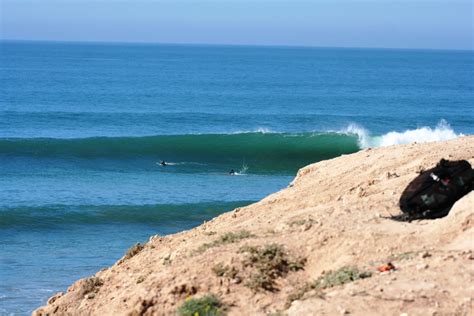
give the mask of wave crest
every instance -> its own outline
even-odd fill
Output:
[[[446,120],[442,119],[436,126],[435,128],[424,126],[416,129],[406,130],[402,132],[392,131],[380,136],[372,136],[370,132],[363,127],[354,123],[345,128],[342,132],[348,134],[356,135],[358,139],[358,143],[361,148],[378,147],[384,147],[394,145],[414,143],[420,143],[442,141],[454,139],[464,135],[462,134],[457,134],[452,128]]]
[[[351,134],[356,135],[358,139],[358,143],[361,148],[365,148],[372,147],[372,140],[369,131],[358,124],[352,123],[344,130],[342,132],[346,134]]]
[[[462,134],[456,134],[447,121],[441,120],[434,129],[426,126],[422,127],[412,130],[407,130],[403,132],[397,132],[393,131],[383,135],[380,139],[378,145],[383,147],[388,146],[402,144],[407,144],[415,142],[422,143],[429,142],[450,140],[462,136]]]

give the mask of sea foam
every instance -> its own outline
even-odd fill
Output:
[[[454,139],[463,135],[461,134],[456,134],[449,124],[445,120],[441,120],[434,129],[429,127],[422,127],[412,130],[407,130],[403,132],[397,132],[393,131],[386,134],[381,137],[379,144],[379,146],[387,146],[401,144],[406,144],[416,142],[420,143],[449,140]]]
[[[349,134],[357,135],[360,148],[377,147],[384,147],[393,145],[414,143],[415,142],[420,143],[449,140],[454,139],[464,135],[462,134],[457,134],[452,128],[447,121],[443,119],[439,122],[435,128],[433,128],[426,126],[420,127],[416,129],[406,130],[402,132],[392,131],[380,136],[374,136],[365,128],[356,124],[351,124],[342,132]]]

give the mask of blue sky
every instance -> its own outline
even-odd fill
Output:
[[[0,39],[79,41],[139,42],[276,45],[347,47],[435,48],[446,49],[473,49],[473,0],[314,0],[308,1],[290,0],[74,0],[0,0],[1,20]]]

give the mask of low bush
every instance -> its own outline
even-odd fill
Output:
[[[200,298],[194,299],[187,299],[179,308],[177,313],[181,316],[213,316],[224,315],[224,306],[219,299],[215,296],[211,294]]]
[[[372,276],[372,272],[361,271],[355,267],[343,267],[339,269],[334,271],[330,271],[326,273],[313,282],[309,282],[291,294],[287,297],[286,308],[289,308],[292,302],[296,300],[302,299],[306,293],[312,290],[318,290],[317,295],[324,297],[322,290],[328,288],[341,285],[355,281],[359,279],[367,278]]]
[[[251,267],[256,269],[256,272],[252,273],[245,285],[255,291],[262,289],[269,291],[276,291],[275,280],[279,277],[283,277],[290,271],[297,271],[303,269],[306,260],[302,259],[295,261],[290,261],[282,246],[277,244],[270,244],[262,247],[242,247],[240,251],[247,253],[247,255],[242,262],[244,267]]]
[[[323,289],[330,288],[336,286],[341,285],[355,281],[359,279],[367,278],[372,276],[371,272],[361,271],[357,269],[359,268],[353,267],[343,267],[335,271],[330,271],[317,279],[314,284],[314,289]]]

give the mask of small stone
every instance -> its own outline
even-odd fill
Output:
[[[423,270],[428,268],[429,266],[427,265],[429,264],[424,263],[416,265],[416,269],[419,270]]]
[[[338,309],[340,313],[340,315],[345,315],[349,314],[349,311],[344,308],[340,306],[338,306]]]
[[[427,252],[422,252],[420,255],[421,258],[427,258],[432,256],[431,253]]]
[[[55,294],[55,295],[48,299],[47,304],[53,304],[56,300],[64,295],[64,292],[59,292]]]
[[[95,293],[89,293],[85,295],[84,298],[89,299],[93,299],[95,297]]]
[[[453,259],[454,259],[454,256],[452,255],[448,255],[444,257],[443,260],[446,261]]]

